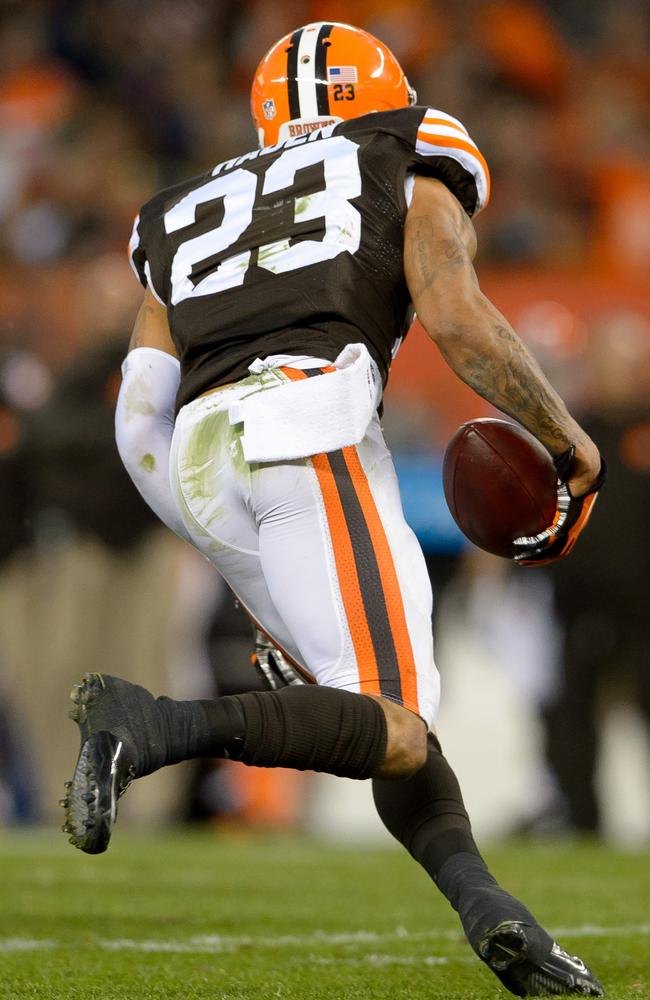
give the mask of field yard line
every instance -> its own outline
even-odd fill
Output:
[[[166,941],[141,941],[129,939],[98,939],[95,943],[100,947],[108,950],[177,951],[190,951],[212,953],[232,952],[242,948],[256,947],[261,948],[296,947],[375,944],[389,941],[442,940],[458,941],[462,938],[461,930],[409,932],[401,927],[389,932],[360,931],[349,933],[330,933],[319,931],[309,935],[232,936],[224,935],[208,935],[192,937],[183,942]]]
[[[644,936],[650,935],[650,924],[645,924],[614,927],[586,924],[579,927],[558,927],[548,931],[556,938],[563,937],[588,938],[614,936],[625,936],[629,935]]]
[[[0,952],[16,952],[40,950],[46,950],[59,947],[59,944],[55,941],[43,939],[11,938],[0,939]]]
[[[313,955],[294,961],[300,964],[335,966],[345,965],[352,966],[368,965],[373,966],[400,965],[404,966],[419,965],[425,965],[429,966],[449,964],[451,960],[447,957],[439,956],[403,956],[384,954],[371,954],[359,958],[341,957],[337,958]],[[473,965],[476,960],[472,957],[468,959]]]
[[[197,936],[184,940],[137,940],[128,938],[114,939],[99,938],[88,942],[89,948],[93,946],[112,951],[133,951],[142,952],[207,954],[236,952],[240,948],[316,947],[321,946],[379,944],[383,942],[448,941],[457,941],[462,939],[462,931],[440,931],[430,930],[411,932],[402,927],[389,932],[360,931],[351,933],[336,933],[316,932],[310,935],[244,936],[211,935]],[[561,927],[550,929],[552,936],[558,938],[585,938],[639,936],[650,936],[650,924],[611,926],[585,924],[575,927]],[[66,943],[48,939],[11,938],[0,938],[0,953],[46,950],[67,947]],[[365,956],[361,961],[367,961],[370,956]],[[424,961],[425,957],[412,960]]]
[[[218,935],[198,936],[190,939],[185,943],[204,948],[212,948],[216,950],[234,950],[240,947],[303,947],[311,944],[338,945],[368,944],[402,940],[415,941],[438,940],[459,941],[463,936],[460,927],[456,930],[428,930],[409,932],[406,928],[398,927],[394,931],[382,932],[375,932],[363,930],[351,933],[330,933],[318,931],[311,935],[234,936]],[[615,927],[592,925],[556,928],[549,931],[554,937],[562,936],[580,938],[633,935],[642,936],[650,935],[650,924],[640,924]]]

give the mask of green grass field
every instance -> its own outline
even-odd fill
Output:
[[[209,832],[138,838],[118,830],[110,851],[102,857],[88,858],[67,845],[64,835],[54,831],[0,833],[0,997],[48,1000],[104,1000],[285,998],[289,1000],[346,1000],[350,998],[453,1000],[491,1000],[509,995],[470,951],[459,930],[456,916],[413,862],[399,851],[337,848],[295,838],[221,835]],[[569,950],[579,954],[600,974],[611,1000],[646,1000],[650,994],[650,855],[620,853],[594,844],[535,845],[517,842],[485,852],[496,874],[514,893],[521,895]]]

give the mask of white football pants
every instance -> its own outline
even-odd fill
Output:
[[[307,375],[287,367],[267,370],[184,405],[177,417],[170,458],[171,488],[192,543],[216,566],[253,620],[306,676],[319,684],[361,693],[381,695],[408,708],[432,725],[439,701],[439,679],[433,656],[431,587],[420,545],[403,516],[396,475],[376,416],[360,445],[295,461],[246,464],[241,448],[242,424],[229,425],[228,407],[238,398]]]

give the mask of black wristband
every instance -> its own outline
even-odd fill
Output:
[[[561,482],[566,482],[570,476],[571,468],[575,454],[575,445],[572,445],[561,454],[553,458],[554,463],[558,477]]]
[[[574,457],[576,448],[575,445],[567,449],[562,453],[553,459],[559,480],[563,483],[566,483],[570,477]],[[596,479],[587,492],[581,495],[586,496],[599,491],[606,480],[607,472],[607,466],[604,458],[600,454],[600,470]]]

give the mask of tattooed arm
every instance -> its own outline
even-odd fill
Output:
[[[128,348],[130,352],[139,347],[155,348],[171,355],[176,358],[178,356],[170,334],[166,309],[147,288],[142,304],[138,313]]]
[[[569,485],[573,495],[580,495],[592,485],[600,471],[600,457],[597,447],[569,414],[564,403],[547,380],[535,360],[504,317],[480,290],[472,262],[476,249],[476,238],[472,224],[457,200],[440,181],[418,177],[405,225],[404,263],[406,279],[419,320],[454,372],[483,398],[522,424],[556,457],[574,444],[576,451]]]

